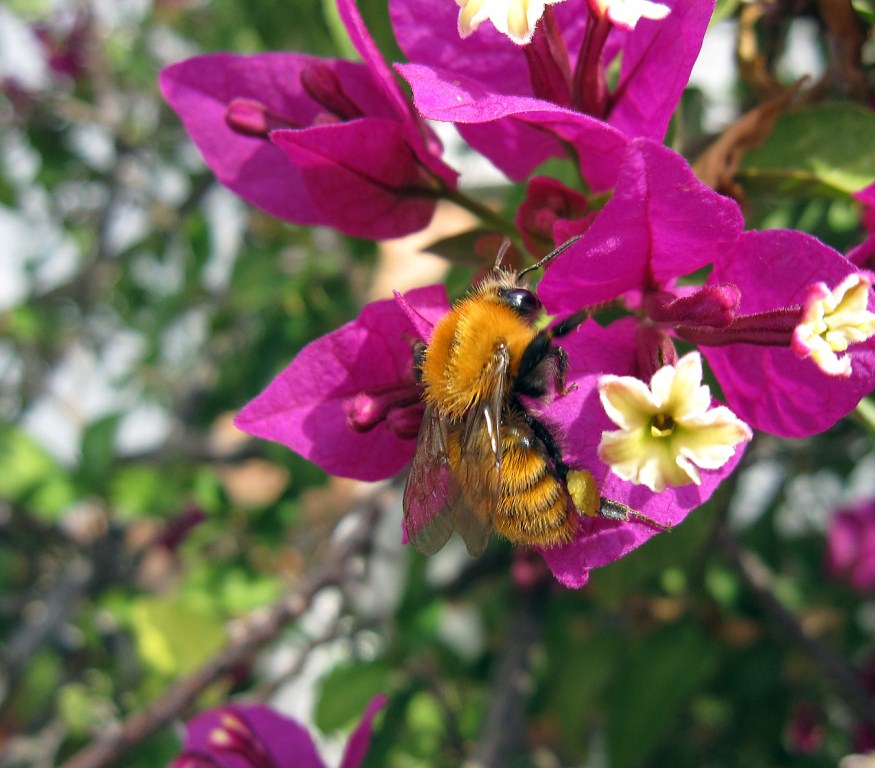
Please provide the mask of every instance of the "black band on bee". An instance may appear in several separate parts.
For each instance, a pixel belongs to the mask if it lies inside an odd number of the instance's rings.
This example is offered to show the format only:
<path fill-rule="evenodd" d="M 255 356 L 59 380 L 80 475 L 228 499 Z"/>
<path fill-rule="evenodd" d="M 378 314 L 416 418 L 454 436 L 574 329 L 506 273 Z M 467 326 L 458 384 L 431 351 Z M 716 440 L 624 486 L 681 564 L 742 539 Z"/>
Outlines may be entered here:
<path fill-rule="evenodd" d="M 548 379 L 541 367 L 545 361 L 556 356 L 559 348 L 553 347 L 550 335 L 545 332 L 541 332 L 531 341 L 524 351 L 513 384 L 513 389 L 515 393 L 533 397 L 542 397 L 548 394 Z"/>
<path fill-rule="evenodd" d="M 542 445 L 547 456 L 551 461 L 558 476 L 564 485 L 569 469 L 562 457 L 562 453 L 547 425 L 536 418 L 530 413 L 524 409 L 522 409 L 524 419 L 531 429 L 536 438 Z"/>

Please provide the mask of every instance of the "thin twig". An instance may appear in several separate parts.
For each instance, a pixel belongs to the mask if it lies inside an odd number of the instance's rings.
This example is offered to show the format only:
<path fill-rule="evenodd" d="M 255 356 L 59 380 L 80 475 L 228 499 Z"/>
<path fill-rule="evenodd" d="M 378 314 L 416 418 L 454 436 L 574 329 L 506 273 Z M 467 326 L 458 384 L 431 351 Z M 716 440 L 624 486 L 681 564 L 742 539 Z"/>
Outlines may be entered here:
<path fill-rule="evenodd" d="M 299 588 L 276 603 L 267 612 L 257 611 L 251 614 L 240 636 L 192 674 L 177 682 L 160 697 L 145 708 L 131 715 L 116 727 L 109 730 L 70 758 L 61 768 L 105 768 L 117 764 L 129 749 L 189 710 L 202 692 L 279 635 L 283 628 L 300 617 L 309 607 L 318 593 L 327 587 L 342 584 L 347 577 L 349 559 L 368 550 L 376 517 L 380 512 L 378 503 L 371 503 L 364 512 L 362 521 L 352 536 L 331 546 L 322 565 L 308 576 Z"/>
<path fill-rule="evenodd" d="M 758 556 L 742 547 L 727 527 L 721 524 L 717 532 L 717 538 L 722 550 L 735 568 L 767 617 L 778 631 L 805 653 L 811 662 L 830 683 L 842 699 L 860 719 L 875 726 L 875 702 L 860 682 L 858 672 L 820 639 L 806 631 L 798 617 L 790 611 L 774 596 L 774 578 L 770 570 Z"/>
<path fill-rule="evenodd" d="M 506 635 L 507 641 L 497 668 L 490 695 L 487 711 L 473 759 L 465 763 L 465 768 L 507 768 L 524 746 L 526 705 L 532 686 L 532 671 L 534 650 L 541 638 L 550 584 L 545 583 L 523 594 Z"/>

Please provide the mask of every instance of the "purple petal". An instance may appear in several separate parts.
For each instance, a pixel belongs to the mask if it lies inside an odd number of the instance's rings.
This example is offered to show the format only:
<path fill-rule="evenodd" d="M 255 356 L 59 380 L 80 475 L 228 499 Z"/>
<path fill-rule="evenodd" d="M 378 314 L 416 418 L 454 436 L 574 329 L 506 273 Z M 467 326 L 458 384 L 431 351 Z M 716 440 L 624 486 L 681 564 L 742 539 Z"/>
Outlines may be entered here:
<path fill-rule="evenodd" d="M 324 223 L 298 171 L 282 151 L 265 138 L 247 136 L 233 130 L 226 121 L 227 108 L 237 99 L 247 99 L 259 103 L 291 125 L 308 127 L 323 109 L 305 93 L 300 83 L 301 71 L 317 63 L 331 67 L 355 101 L 378 115 L 391 114 L 381 94 L 374 90 L 369 73 L 364 65 L 294 54 L 263 54 L 252 56 L 217 54 L 193 58 L 165 68 L 158 77 L 164 97 L 180 117 L 188 133 L 219 180 L 247 201 L 282 219 L 306 225 Z"/>
<path fill-rule="evenodd" d="M 626 140 L 620 132 L 593 118 L 534 98 L 502 95 L 488 90 L 478 82 L 450 72 L 413 64 L 395 66 L 413 89 L 415 106 L 425 118 L 456 123 L 464 138 L 476 149 L 488 157 L 512 179 L 522 179 L 547 158 L 567 155 L 566 144 L 576 149 L 583 175 L 594 191 L 604 190 L 614 185 Z"/>
<path fill-rule="evenodd" d="M 394 31 L 400 47 L 410 61 L 439 69 L 449 70 L 488 85 L 492 90 L 505 94 L 533 96 L 528 65 L 523 49 L 497 30 L 489 23 L 483 23 L 474 34 L 463 40 L 457 31 L 458 6 L 450 2 L 434 2 L 430 0 L 390 0 L 389 9 Z M 582 0 L 568 0 L 553 7 L 564 35 L 568 36 L 570 27 L 576 31 L 574 50 L 579 46 L 587 11 Z"/>
<path fill-rule="evenodd" d="M 276 377 L 267 388 L 237 415 L 236 425 L 252 435 L 284 444 L 330 473 L 362 480 L 384 479 L 396 473 L 411 459 L 415 446 L 416 433 L 399 435 L 389 418 L 379 421 L 368 431 L 357 431 L 352 428 L 347 408 L 360 395 L 412 397 L 420 408 L 412 375 L 412 341 L 418 337 L 416 330 L 396 301 L 389 299 L 366 305 L 356 320 L 306 346 L 285 370 Z M 426 312 L 441 302 L 448 308 L 444 286 L 432 286 L 408 292 L 406 299 L 414 307 L 424 306 Z"/>
<path fill-rule="evenodd" d="M 231 705 L 206 711 L 188 722 L 184 747 L 186 752 L 202 753 L 211 757 L 220 768 L 253 768 L 253 763 L 241 755 L 216 747 L 211 740 L 211 734 L 223 725 L 222 718 L 229 714 L 240 720 L 256 742 L 269 753 L 278 768 L 325 768 L 306 729 L 295 721 L 279 714 L 268 707 L 260 705 Z"/>
<path fill-rule="evenodd" d="M 636 369 L 636 322 L 626 317 L 605 329 L 592 321 L 561 341 L 569 357 L 569 380 L 577 385 L 576 389 L 548 406 L 542 414 L 548 422 L 557 426 L 557 433 L 565 436 L 563 454 L 569 466 L 588 470 L 593 474 L 603 496 L 620 501 L 642 514 L 662 524 L 679 524 L 693 510 L 708 500 L 721 481 L 734 469 L 744 450 L 739 450 L 721 470 L 701 470 L 702 485 L 692 484 L 655 493 L 646 487 L 621 480 L 598 458 L 597 451 L 602 432 L 616 428 L 605 413 L 598 396 L 597 381 L 602 374 L 632 375 Z M 541 551 L 557 579 L 568 587 L 579 587 L 587 581 L 589 569 L 613 562 L 658 533 L 658 529 L 639 521 L 618 522 L 600 518 L 588 518 L 583 521 L 580 535 L 568 545 Z"/>
<path fill-rule="evenodd" d="M 713 0 L 676 0 L 668 16 L 661 20 L 641 19 L 634 30 L 623 33 L 626 39 L 622 42 L 622 62 L 620 79 L 614 94 L 614 102 L 607 121 L 630 137 L 639 136 L 661 141 L 663 137 L 698 56 L 714 6 Z"/>
<path fill-rule="evenodd" d="M 385 239 L 404 235 L 424 228 L 431 219 L 436 203 L 436 199 L 416 195 L 415 188 L 425 184 L 421 168 L 406 140 L 401 124 L 384 119 L 364 118 L 347 122 L 319 126 L 301 130 L 276 130 L 271 133 L 271 140 L 285 152 L 305 185 L 323 223 L 337 228 L 349 235 L 373 239 Z"/>
<path fill-rule="evenodd" d="M 753 427 L 779 436 L 798 437 L 820 433 L 851 411 L 863 397 L 872 391 L 875 380 L 875 338 L 848 348 L 852 358 L 852 374 L 847 378 L 829 377 L 808 360 L 799 359 L 790 349 L 739 344 L 722 347 L 703 347 L 701 351 L 711 365 L 731 409 Z M 794 231 L 744 232 L 735 247 L 716 263 L 708 283 L 732 282 L 741 290 L 740 314 L 753 313 L 800 304 L 809 285 L 821 281 L 833 288 L 856 269 L 848 260 L 810 235 Z M 870 295 L 870 312 L 875 303 Z"/>
<path fill-rule="evenodd" d="M 539 286 L 539 295 L 551 313 L 564 313 L 617 298 L 627 291 L 658 287 L 677 277 L 691 273 L 713 261 L 740 234 L 744 218 L 735 202 L 718 194 L 697 180 L 685 160 L 674 152 L 647 139 L 636 139 L 629 144 L 614 194 L 579 241 L 551 264 Z"/>
<path fill-rule="evenodd" d="M 865 206 L 875 207 L 875 183 L 874 183 L 852 194 L 852 197 L 863 203 Z"/>
<path fill-rule="evenodd" d="M 430 341 L 434 327 L 437 323 L 448 311 L 446 294 L 439 295 L 435 292 L 436 301 L 430 304 L 419 298 L 415 307 L 402 293 L 395 291 L 394 296 L 395 300 L 403 311 L 414 328 L 418 338 L 426 342 Z"/>
<path fill-rule="evenodd" d="M 365 711 L 359 724 L 351 735 L 347 743 L 341 763 L 339 768 L 359 768 L 366 755 L 369 747 L 374 718 L 385 706 L 388 700 L 387 696 L 380 694 L 372 698 Z"/>
<path fill-rule="evenodd" d="M 449 187 L 455 187 L 457 174 L 440 160 L 441 150 L 440 143 L 427 127 L 419 121 L 413 112 L 407 99 L 401 91 L 392 71 L 383 58 L 365 26 L 354 0 L 337 0 L 338 11 L 353 44 L 387 99 L 394 107 L 396 117 L 404 127 L 404 134 L 414 153 L 422 163 Z"/>

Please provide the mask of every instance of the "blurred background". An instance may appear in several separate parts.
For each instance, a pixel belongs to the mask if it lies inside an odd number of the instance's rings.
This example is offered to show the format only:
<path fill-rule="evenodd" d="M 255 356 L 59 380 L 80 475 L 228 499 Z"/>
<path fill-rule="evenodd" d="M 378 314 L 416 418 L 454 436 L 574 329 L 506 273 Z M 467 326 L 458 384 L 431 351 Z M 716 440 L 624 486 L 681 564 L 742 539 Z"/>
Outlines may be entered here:
<path fill-rule="evenodd" d="M 216 182 L 158 92 L 155 76 L 163 66 L 200 52 L 294 50 L 332 56 L 351 56 L 330 0 L 6 0 L 0 15 L 0 767 L 57 766 L 136 711 L 165 706 L 162 694 L 218 658 L 224 659 L 181 704 L 154 714 L 149 728 L 99 765 L 164 766 L 178 751 L 184 720 L 231 697 L 265 699 L 312 727 L 329 765 L 336 765 L 345 737 L 373 693 L 390 695 L 365 765 L 398 768 L 457 766 L 472 755 L 494 766 L 834 766 L 847 755 L 875 749 L 875 462 L 871 418 L 850 418 L 816 439 L 790 441 L 758 436 L 733 480 L 679 528 L 593 575 L 582 591 L 563 590 L 541 563 L 497 541 L 475 562 L 453 545 L 427 561 L 401 546 L 400 480 L 370 486 L 332 478 L 280 446 L 248 440 L 230 421 L 307 342 L 353 318 L 367 300 L 446 277 L 454 297 L 469 283 L 474 267 L 416 254 L 429 243 L 472 226 L 467 213 L 441 207 L 429 232 L 380 245 L 281 223 L 245 205 Z M 853 171 L 875 179 L 872 98 L 875 64 L 871 3 L 855 1 L 846 35 L 825 6 L 852 9 L 852 3 L 722 1 L 672 131 L 671 144 L 693 158 L 744 112 L 806 74 L 856 115 L 837 130 L 855 151 Z M 863 238 L 858 209 L 846 196 L 781 191 L 740 170 L 749 227 L 786 226 L 806 229 L 842 251 Z M 441 130 L 470 195 L 512 211 L 520 193 Z M 387 58 L 400 61 L 382 4 L 361 9 Z M 852 66 L 842 57 L 853 32 L 859 56 Z M 265 630 L 258 618 L 291 617 Z"/>

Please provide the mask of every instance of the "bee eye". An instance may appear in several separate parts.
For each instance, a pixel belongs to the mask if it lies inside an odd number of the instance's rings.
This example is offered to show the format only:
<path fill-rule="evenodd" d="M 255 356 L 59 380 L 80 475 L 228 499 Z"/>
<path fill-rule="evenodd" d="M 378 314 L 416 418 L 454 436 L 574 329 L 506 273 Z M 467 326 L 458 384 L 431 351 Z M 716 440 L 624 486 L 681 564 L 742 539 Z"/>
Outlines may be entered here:
<path fill-rule="evenodd" d="M 504 301 L 522 317 L 529 317 L 535 314 L 542 308 L 542 304 L 536 295 L 530 290 L 523 288 L 507 288 L 499 291 L 499 294 Z"/>

